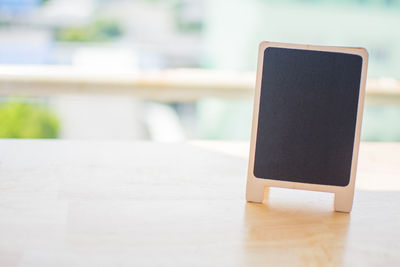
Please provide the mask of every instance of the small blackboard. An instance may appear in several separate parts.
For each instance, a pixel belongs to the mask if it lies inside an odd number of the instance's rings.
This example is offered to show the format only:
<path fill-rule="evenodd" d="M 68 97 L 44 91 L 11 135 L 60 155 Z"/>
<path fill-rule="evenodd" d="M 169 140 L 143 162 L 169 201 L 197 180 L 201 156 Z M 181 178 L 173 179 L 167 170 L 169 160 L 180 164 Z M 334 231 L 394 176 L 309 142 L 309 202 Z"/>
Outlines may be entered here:
<path fill-rule="evenodd" d="M 365 75 L 368 56 L 365 49 L 359 48 L 328 47 L 304 45 L 296 45 L 264 42 L 260 45 L 251 146 L 248 183 L 249 188 L 249 179 L 257 179 L 257 183 L 266 186 L 275 186 L 333 192 L 354 192 L 355 166 L 357 159 L 365 85 Z"/>

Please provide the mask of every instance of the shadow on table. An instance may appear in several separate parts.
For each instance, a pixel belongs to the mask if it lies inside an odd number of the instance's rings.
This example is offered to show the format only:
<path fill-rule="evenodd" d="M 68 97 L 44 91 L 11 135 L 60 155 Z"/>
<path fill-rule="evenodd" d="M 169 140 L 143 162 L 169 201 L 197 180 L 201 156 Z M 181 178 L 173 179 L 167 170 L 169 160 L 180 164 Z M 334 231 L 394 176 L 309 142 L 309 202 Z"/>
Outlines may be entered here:
<path fill-rule="evenodd" d="M 315 265 L 319 266 L 330 265 L 341 265 L 347 240 L 348 229 L 350 218 L 350 214 L 335 212 L 324 207 L 320 208 L 315 206 L 311 207 L 305 207 L 300 204 L 296 205 L 288 204 L 279 204 L 269 205 L 265 203 L 260 204 L 254 203 L 246 203 L 245 210 L 244 253 L 243 259 L 245 264 L 251 266 L 268 264 L 273 266 L 278 264 L 291 265 Z"/>

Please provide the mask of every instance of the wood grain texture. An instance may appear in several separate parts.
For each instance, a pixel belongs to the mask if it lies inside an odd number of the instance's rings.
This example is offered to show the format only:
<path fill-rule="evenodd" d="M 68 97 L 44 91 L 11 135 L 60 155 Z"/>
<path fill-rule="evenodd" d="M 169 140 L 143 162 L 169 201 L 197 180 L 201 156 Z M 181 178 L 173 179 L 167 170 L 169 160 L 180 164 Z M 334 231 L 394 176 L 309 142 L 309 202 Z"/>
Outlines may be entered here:
<path fill-rule="evenodd" d="M 246 203 L 244 198 L 249 144 L 224 142 L 194 142 L 182 144 L 167 144 L 140 142 L 99 142 L 28 140 L 0 140 L 0 266 L 268 266 L 284 265 L 291 266 L 398 266 L 400 262 L 400 207 L 400 144 L 362 143 L 357 178 L 354 206 L 351 214 L 335 213 L 332 208 L 333 194 L 285 189 L 270 189 L 268 201 L 261 204 Z"/>

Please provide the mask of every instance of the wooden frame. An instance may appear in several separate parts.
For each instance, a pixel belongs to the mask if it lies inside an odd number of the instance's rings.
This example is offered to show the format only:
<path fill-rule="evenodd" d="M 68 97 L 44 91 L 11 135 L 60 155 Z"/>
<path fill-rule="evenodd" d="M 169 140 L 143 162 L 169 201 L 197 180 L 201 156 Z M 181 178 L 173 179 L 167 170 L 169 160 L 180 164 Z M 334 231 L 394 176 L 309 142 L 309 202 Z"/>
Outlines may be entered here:
<path fill-rule="evenodd" d="M 362 117 L 365 93 L 367 67 L 368 61 L 368 52 L 363 48 L 340 47 L 307 45 L 268 42 L 263 42 L 259 44 L 256 82 L 251 139 L 247 180 L 246 197 L 247 201 L 261 203 L 264 199 L 264 194 L 268 189 L 265 187 L 277 187 L 309 190 L 335 193 L 334 210 L 342 212 L 350 212 L 352 207 L 353 201 L 355 181 L 359 148 Z M 360 89 L 357 114 L 355 136 L 352 161 L 351 166 L 350 181 L 347 186 L 340 186 L 313 184 L 258 178 L 254 176 L 254 171 L 255 151 L 257 134 L 259 111 L 261 88 L 261 82 L 264 59 L 264 52 L 267 47 L 277 47 L 308 50 L 335 52 L 358 55 L 362 57 L 362 70 L 360 82 Z"/>

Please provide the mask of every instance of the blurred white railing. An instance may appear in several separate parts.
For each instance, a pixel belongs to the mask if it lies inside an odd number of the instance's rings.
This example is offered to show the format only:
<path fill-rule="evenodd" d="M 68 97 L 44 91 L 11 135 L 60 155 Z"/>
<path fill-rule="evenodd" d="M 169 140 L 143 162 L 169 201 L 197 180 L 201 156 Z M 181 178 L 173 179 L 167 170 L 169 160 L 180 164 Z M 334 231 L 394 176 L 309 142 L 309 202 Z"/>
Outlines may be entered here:
<path fill-rule="evenodd" d="M 168 101 L 192 101 L 209 97 L 232 98 L 246 98 L 251 99 L 254 90 L 255 72 L 236 72 L 196 69 L 181 69 L 154 71 L 141 71 L 111 68 L 107 69 L 98 69 L 80 68 L 69 66 L 44 66 L 0 65 L 0 96 L 49 96 L 71 94 L 97 94 L 130 95 L 147 100 Z M 371 104 L 400 104 L 400 82 L 395 79 L 368 79 L 367 86 L 367 102 Z"/>

